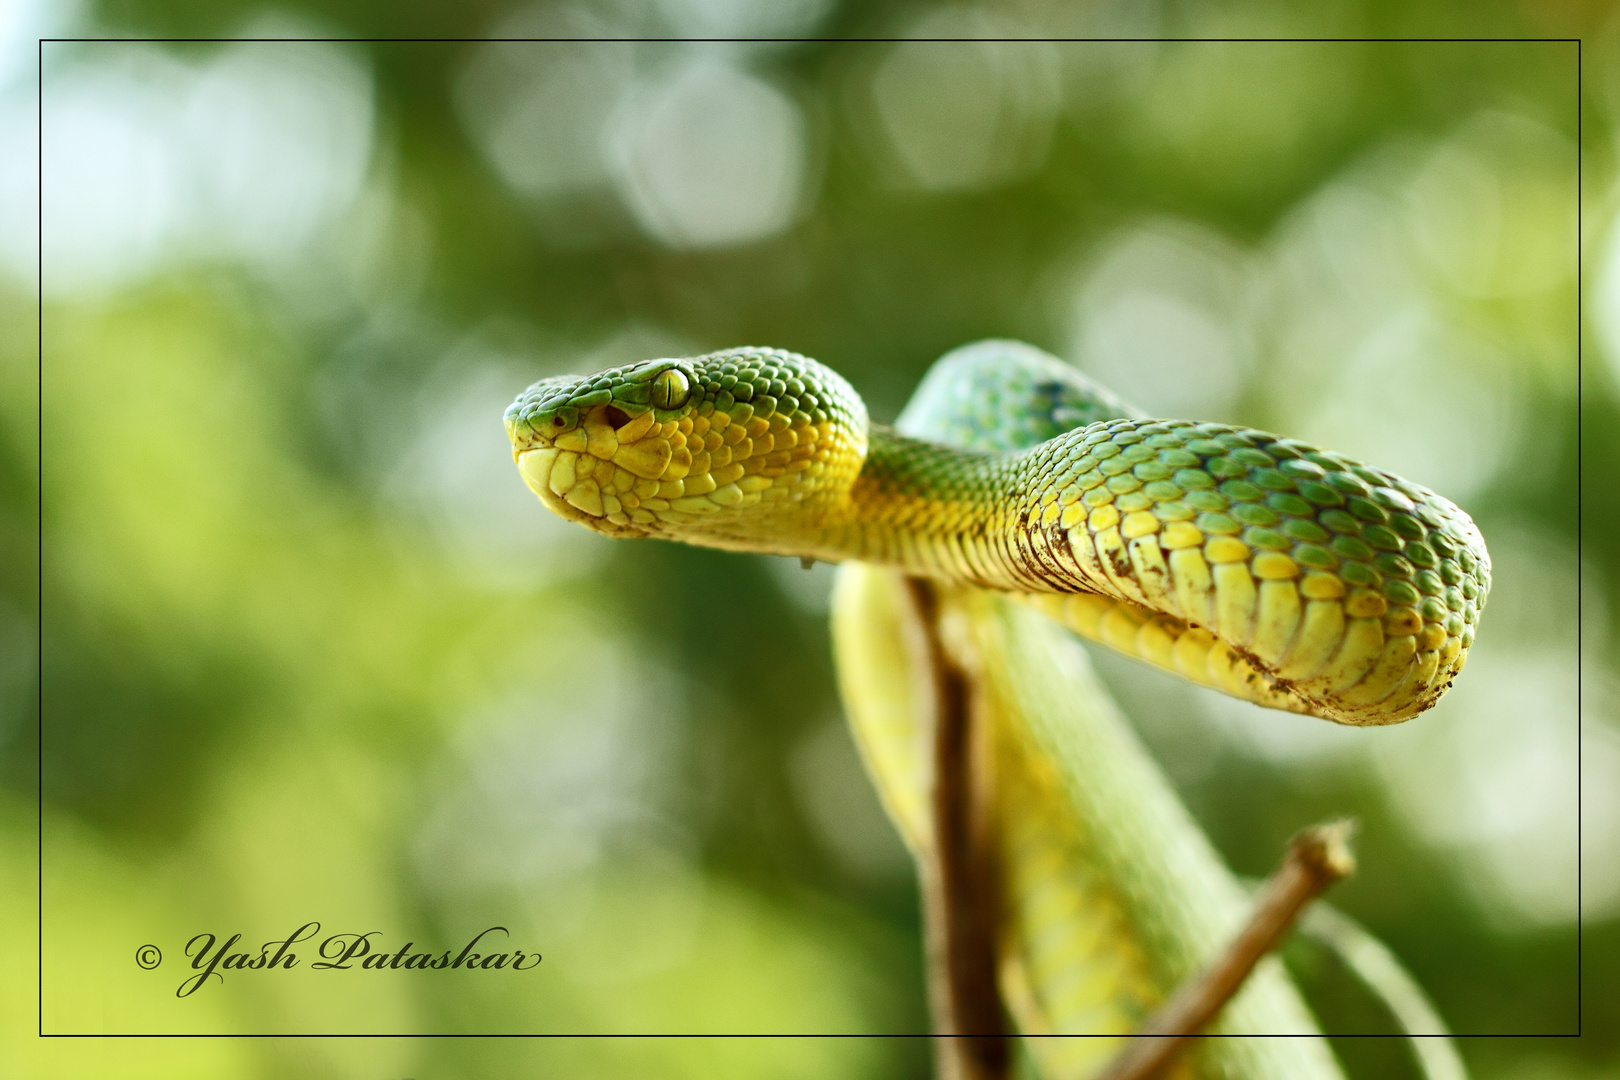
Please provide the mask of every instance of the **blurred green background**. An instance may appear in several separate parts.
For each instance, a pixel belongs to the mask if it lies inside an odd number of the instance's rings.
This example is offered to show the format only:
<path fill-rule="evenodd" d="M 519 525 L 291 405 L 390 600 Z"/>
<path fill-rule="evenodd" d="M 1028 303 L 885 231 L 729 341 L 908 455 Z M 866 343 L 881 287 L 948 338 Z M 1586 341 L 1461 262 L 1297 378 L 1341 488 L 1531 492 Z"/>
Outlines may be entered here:
<path fill-rule="evenodd" d="M 0 63 L 3 578 L 0 606 L 1 1071 L 16 1077 L 924 1077 L 930 1049 L 922 1040 L 35 1040 L 35 797 L 43 791 L 43 1027 L 76 1032 L 918 1032 L 926 1029 L 915 880 L 841 726 L 825 623 L 829 568 L 652 543 L 619 545 L 552 519 L 522 485 L 503 440 L 500 410 L 536 377 L 747 343 L 790 347 L 836 366 L 891 420 L 932 358 L 978 336 L 1019 336 L 1056 352 L 1158 414 L 1253 424 L 1354 454 L 1446 493 L 1477 517 L 1493 555 L 1495 587 L 1468 670 L 1441 708 L 1394 730 L 1351 730 L 1253 709 L 1100 655 L 1102 672 L 1233 869 L 1261 876 L 1299 825 L 1348 811 L 1362 818 L 1361 873 L 1334 895 L 1409 964 L 1456 1032 L 1587 1036 L 1461 1042 L 1477 1078 L 1620 1077 L 1620 521 L 1608 476 L 1620 447 L 1620 256 L 1614 140 L 1620 117 L 1620 23 L 1609 6 L 1016 0 L 944 6 L 826 0 L 577 0 L 568 3 L 185 0 L 32 1 L 8 7 Z M 497 922 L 546 958 L 532 973 L 236 973 L 181 1001 L 185 941 L 200 932 L 268 941 L 310 920 L 442 950 Z M 39 138 L 33 39 L 53 36 L 840 37 L 1457 36 L 1585 36 L 1582 88 L 1573 43 L 48 43 Z M 1327 958 L 1297 945 L 1288 954 L 1326 1026 L 1349 1035 L 1393 1030 Z M 1355 1077 L 1413 1075 L 1398 1042 L 1342 1037 L 1333 1044 Z M 36 140 L 43 146 L 43 385 L 35 371 Z M 1585 297 L 1577 287 L 1577 139 L 1583 144 Z M 132 962 L 148 941 L 167 957 L 155 972 Z"/>

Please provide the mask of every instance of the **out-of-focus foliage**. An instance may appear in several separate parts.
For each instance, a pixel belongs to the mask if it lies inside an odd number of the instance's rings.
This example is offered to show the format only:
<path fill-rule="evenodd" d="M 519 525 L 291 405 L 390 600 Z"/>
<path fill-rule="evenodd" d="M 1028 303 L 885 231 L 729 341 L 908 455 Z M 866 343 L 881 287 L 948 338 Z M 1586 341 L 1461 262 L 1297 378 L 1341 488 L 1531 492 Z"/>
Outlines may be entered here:
<path fill-rule="evenodd" d="M 648 543 L 618 545 L 555 521 L 522 489 L 498 420 L 516 390 L 544 374 L 745 343 L 787 346 L 835 365 L 890 419 L 933 357 L 976 336 L 1018 336 L 1061 353 L 1150 410 L 1263 426 L 1360 456 L 1443 491 L 1476 515 L 1493 554 L 1495 588 L 1468 672 L 1436 711 L 1394 730 L 1346 730 L 1248 708 L 1101 655 L 1098 665 L 1233 868 L 1263 874 L 1300 824 L 1347 811 L 1364 820 L 1360 873 L 1335 899 L 1396 949 L 1459 1033 L 1570 1033 L 1577 1027 L 1577 870 L 1584 907 L 1585 1040 L 1464 1041 L 1479 1078 L 1616 1076 L 1620 954 L 1619 514 L 1606 475 L 1620 448 L 1620 247 L 1613 149 L 1620 108 L 1620 24 L 1600 5 L 1042 3 L 953 4 L 608 0 L 524 4 L 111 0 L 19 6 L 0 60 L 0 402 L 0 766 L 0 907 L 8 971 L 0 1018 L 8 1037 L 34 1032 L 34 798 L 43 790 L 44 1028 L 80 1032 L 921 1032 L 926 1026 L 914 881 L 842 727 L 829 666 L 825 568 Z M 16 1076 L 923 1076 L 926 1042 L 320 1040 L 84 1043 L 9 1039 L 1 1069 Z M 34 33 L 169 36 L 725 37 L 1584 36 L 1584 324 L 1577 321 L 1576 75 L 1574 43 L 544 42 L 46 44 L 41 414 L 34 375 Z M 495 923 L 546 957 L 535 972 L 239 972 L 179 1000 L 192 934 L 278 939 L 308 920 L 442 950 Z M 1392 1024 L 1325 955 L 1299 944 L 1289 958 L 1330 1031 L 1388 1032 Z M 1334 1044 L 1353 1076 L 1412 1076 L 1400 1043 L 1344 1038 Z M 1585 547 L 1577 553 L 1577 422 L 1585 418 Z M 167 957 L 150 973 L 132 959 L 150 941 Z"/>

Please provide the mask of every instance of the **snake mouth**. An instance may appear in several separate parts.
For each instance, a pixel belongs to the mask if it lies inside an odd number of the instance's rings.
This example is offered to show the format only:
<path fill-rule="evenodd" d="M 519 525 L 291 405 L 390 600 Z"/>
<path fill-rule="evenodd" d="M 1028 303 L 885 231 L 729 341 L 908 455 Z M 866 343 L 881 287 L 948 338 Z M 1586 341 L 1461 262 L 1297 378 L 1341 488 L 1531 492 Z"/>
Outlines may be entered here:
<path fill-rule="evenodd" d="M 545 507 L 566 520 L 593 525 L 601 520 L 600 512 L 592 514 L 587 507 L 580 507 L 574 502 L 582 501 L 577 493 L 573 503 L 567 497 L 578 485 L 570 484 L 560 493 L 553 488 L 552 478 L 560 451 L 556 447 L 545 446 L 523 451 L 516 455 L 517 465 L 526 485 L 541 501 Z"/>

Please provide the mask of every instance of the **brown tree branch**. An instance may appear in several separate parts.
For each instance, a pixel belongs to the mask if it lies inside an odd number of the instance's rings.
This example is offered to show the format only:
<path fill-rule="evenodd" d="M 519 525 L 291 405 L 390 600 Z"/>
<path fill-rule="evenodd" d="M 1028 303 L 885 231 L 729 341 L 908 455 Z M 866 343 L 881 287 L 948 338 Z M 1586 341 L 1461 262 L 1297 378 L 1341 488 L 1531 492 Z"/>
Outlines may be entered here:
<path fill-rule="evenodd" d="M 1226 950 L 1204 971 L 1184 985 L 1146 1021 L 1098 1080 L 1150 1080 L 1161 1075 L 1239 989 L 1259 960 L 1282 940 L 1307 902 L 1356 868 L 1348 843 L 1354 824 L 1348 820 L 1308 827 L 1293 839 L 1281 864 L 1256 893 L 1252 917 Z"/>
<path fill-rule="evenodd" d="M 997 985 L 995 877 L 987 835 L 982 777 L 975 777 L 973 742 L 985 734 L 974 730 L 968 676 L 950 657 L 938 632 L 939 598 L 931 582 L 908 577 L 908 590 L 925 633 L 934 686 L 934 774 L 931 805 L 935 845 L 922 875 L 930 996 L 939 1080 L 1002 1080 L 1009 1074 L 1011 1058 L 1008 1028 Z"/>

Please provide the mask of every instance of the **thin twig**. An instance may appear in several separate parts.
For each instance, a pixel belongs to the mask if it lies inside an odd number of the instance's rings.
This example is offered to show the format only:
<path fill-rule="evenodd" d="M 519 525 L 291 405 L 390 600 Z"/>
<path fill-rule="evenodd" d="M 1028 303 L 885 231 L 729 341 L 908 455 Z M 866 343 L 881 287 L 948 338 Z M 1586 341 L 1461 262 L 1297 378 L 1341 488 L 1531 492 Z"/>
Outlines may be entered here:
<path fill-rule="evenodd" d="M 1348 843 L 1354 824 L 1348 820 L 1308 827 L 1293 839 L 1281 864 L 1256 893 L 1252 917 L 1224 953 L 1199 975 L 1181 986 L 1147 1021 L 1098 1080 L 1150 1080 L 1161 1075 L 1238 990 L 1260 959 L 1280 942 L 1308 902 L 1356 868 Z"/>
<path fill-rule="evenodd" d="M 1301 917 L 1300 931 L 1329 947 L 1375 996 L 1388 1008 L 1407 1035 L 1425 1080 L 1469 1080 L 1466 1068 L 1452 1041 L 1444 1021 L 1415 978 L 1405 969 L 1388 947 L 1356 922 L 1323 902 L 1311 905 Z"/>
<path fill-rule="evenodd" d="M 982 827 L 984 808 L 973 776 L 973 731 L 968 677 L 947 653 L 938 631 L 939 600 L 931 583 L 908 577 L 908 587 L 925 633 L 934 683 L 934 779 L 932 792 L 933 854 L 923 875 L 931 1006 L 935 1018 L 937 1071 L 941 1080 L 1002 1080 L 1009 1074 L 1011 1057 L 1006 1021 L 996 981 L 994 877 Z"/>

